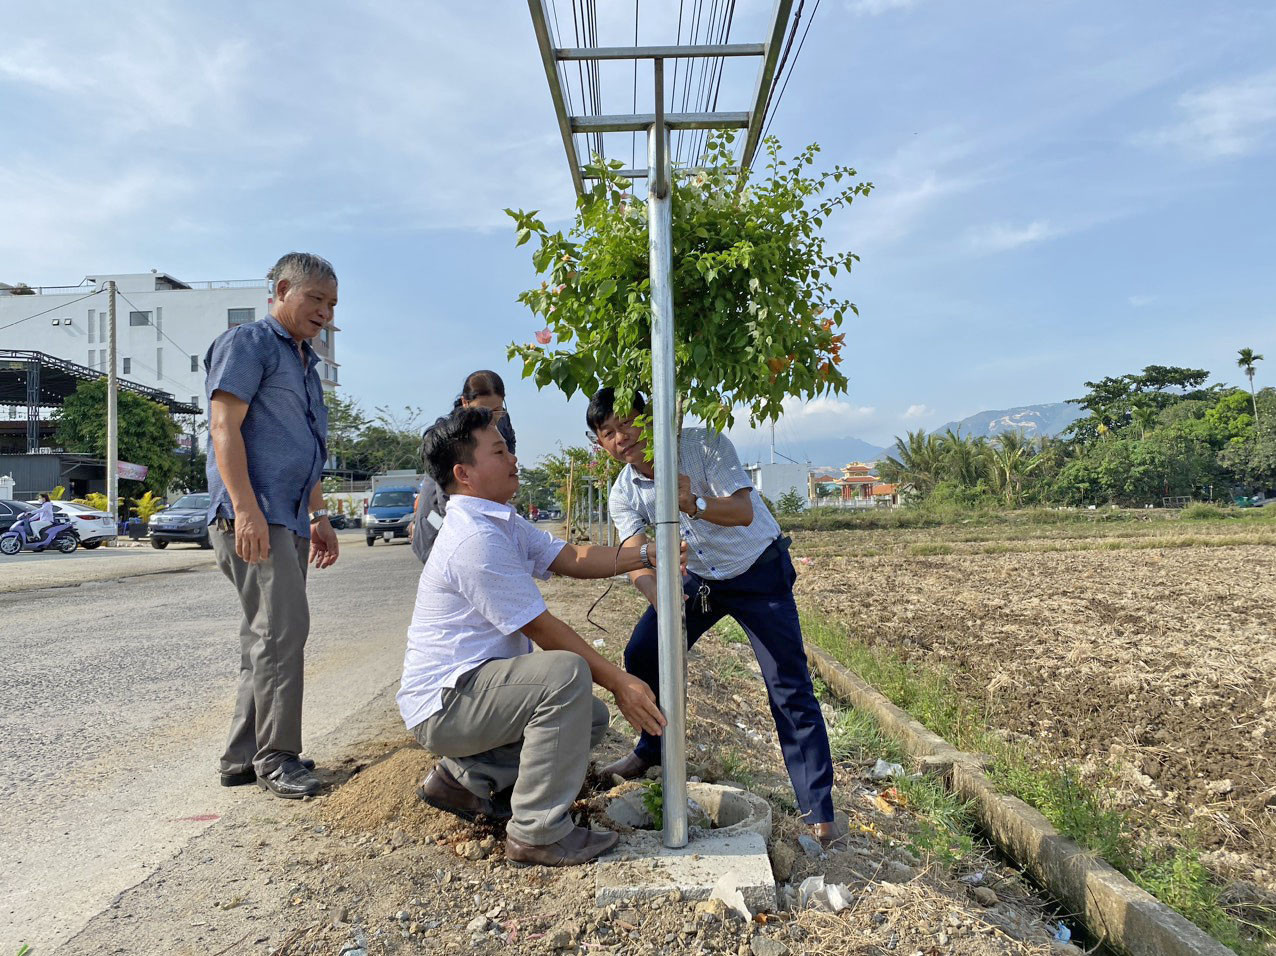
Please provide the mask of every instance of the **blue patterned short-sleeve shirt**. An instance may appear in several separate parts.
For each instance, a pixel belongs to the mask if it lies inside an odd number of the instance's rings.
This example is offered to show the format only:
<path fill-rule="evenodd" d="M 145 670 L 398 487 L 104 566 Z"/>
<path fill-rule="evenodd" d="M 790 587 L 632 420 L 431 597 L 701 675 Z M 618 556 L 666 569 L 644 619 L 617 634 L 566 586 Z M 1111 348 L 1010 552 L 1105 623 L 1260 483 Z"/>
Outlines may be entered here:
<path fill-rule="evenodd" d="M 304 365 L 292 337 L 273 315 L 227 330 L 214 341 L 205 357 L 206 395 L 210 402 L 214 393 L 220 390 L 250 404 L 241 428 L 246 452 L 249 477 L 259 506 L 269 524 L 281 525 L 301 537 L 309 538 L 309 494 L 321 477 L 326 455 L 327 411 L 316 366 L 319 360 L 308 343 L 303 343 Z M 233 508 L 210 441 L 207 465 L 208 486 L 211 498 L 208 519 L 211 524 L 217 517 L 234 517 Z"/>

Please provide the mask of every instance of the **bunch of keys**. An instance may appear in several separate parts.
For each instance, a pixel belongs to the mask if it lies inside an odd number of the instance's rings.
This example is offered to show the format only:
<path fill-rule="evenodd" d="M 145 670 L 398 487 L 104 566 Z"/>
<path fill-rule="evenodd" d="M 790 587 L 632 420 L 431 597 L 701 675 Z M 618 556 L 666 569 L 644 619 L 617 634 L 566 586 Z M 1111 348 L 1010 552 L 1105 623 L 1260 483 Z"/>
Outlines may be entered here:
<path fill-rule="evenodd" d="M 710 608 L 709 603 L 710 589 L 708 585 L 702 582 L 697 592 L 697 597 L 700 603 L 700 609 L 701 613 L 705 614 L 709 613 Z"/>

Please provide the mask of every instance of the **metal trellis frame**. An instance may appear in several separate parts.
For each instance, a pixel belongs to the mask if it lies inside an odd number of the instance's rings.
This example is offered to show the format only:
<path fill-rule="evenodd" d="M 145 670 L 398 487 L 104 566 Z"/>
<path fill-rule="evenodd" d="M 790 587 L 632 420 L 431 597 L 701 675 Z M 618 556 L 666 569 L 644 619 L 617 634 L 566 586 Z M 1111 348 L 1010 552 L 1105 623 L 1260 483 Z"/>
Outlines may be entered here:
<path fill-rule="evenodd" d="M 648 212 L 651 277 L 653 395 L 652 400 L 656 519 L 658 604 L 665 609 L 683 609 L 682 582 L 675 556 L 679 549 L 678 484 L 672 273 L 670 130 L 744 129 L 746 133 L 736 172 L 750 167 L 759 144 L 792 0 L 777 0 L 767 39 L 762 43 L 694 43 L 664 46 L 558 48 L 554 45 L 547 0 L 529 0 L 529 8 L 576 194 L 582 195 L 587 174 L 577 154 L 574 135 L 583 134 L 601 143 L 601 133 L 647 131 L 648 170 L 620 170 L 625 178 L 648 178 Z M 667 722 L 662 741 L 662 777 L 664 804 L 663 844 L 674 849 L 688 842 L 686 774 L 686 663 L 685 614 L 666 612 L 658 616 L 660 703 Z M 665 112 L 664 60 L 760 57 L 751 110 L 745 111 Z M 620 115 L 572 115 L 567 105 L 569 97 L 560 72 L 560 64 L 640 59 L 653 61 L 655 113 Z M 600 105 L 596 72 L 592 72 L 594 105 Z"/>

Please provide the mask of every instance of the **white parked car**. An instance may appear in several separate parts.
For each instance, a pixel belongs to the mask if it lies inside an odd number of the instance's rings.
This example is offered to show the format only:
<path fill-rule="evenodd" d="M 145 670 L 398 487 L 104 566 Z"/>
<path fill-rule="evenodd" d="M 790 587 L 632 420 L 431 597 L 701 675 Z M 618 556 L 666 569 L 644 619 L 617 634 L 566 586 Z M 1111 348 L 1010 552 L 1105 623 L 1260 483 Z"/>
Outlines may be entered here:
<path fill-rule="evenodd" d="M 67 501 L 54 501 L 53 506 L 55 511 L 70 518 L 72 526 L 83 547 L 90 550 L 99 547 L 105 542 L 117 537 L 117 530 L 109 514 L 86 506 Z"/>

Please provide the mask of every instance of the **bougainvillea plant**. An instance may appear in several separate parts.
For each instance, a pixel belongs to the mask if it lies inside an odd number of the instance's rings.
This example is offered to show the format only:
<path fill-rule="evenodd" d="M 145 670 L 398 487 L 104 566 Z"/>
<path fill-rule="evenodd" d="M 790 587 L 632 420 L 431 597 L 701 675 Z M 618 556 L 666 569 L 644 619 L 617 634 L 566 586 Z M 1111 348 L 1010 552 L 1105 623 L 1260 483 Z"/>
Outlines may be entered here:
<path fill-rule="evenodd" d="M 783 399 L 844 392 L 848 381 L 840 369 L 845 335 L 838 331 L 847 313 L 859 314 L 854 304 L 834 296 L 832 280 L 859 259 L 853 252 L 828 252 L 822 230 L 829 216 L 872 190 L 872 183 L 856 181 L 857 171 L 840 165 L 823 174 L 812 171 L 819 145 L 812 145 L 790 160 L 781 159 L 779 141 L 768 137 L 763 172 L 725 173 L 733 161 L 730 134 L 710 138 L 704 171 L 674 178 L 672 202 L 673 294 L 679 426 L 685 414 L 721 431 L 734 424 L 737 409 L 744 409 L 752 425 L 780 417 Z M 646 203 L 631 194 L 632 183 L 618 175 L 619 161 L 595 162 L 588 171 L 599 178 L 578 202 L 574 223 L 565 231 L 551 232 L 534 212 L 505 210 L 516 221 L 518 245 L 538 240 L 531 262 L 545 281 L 517 297 L 545 324 L 531 344 L 510 344 L 509 358 L 522 358 L 525 377 L 533 377 L 539 389 L 554 384 L 568 396 L 610 385 L 617 390 L 617 411 L 629 411 L 635 390 L 652 395 L 649 238 Z"/>

